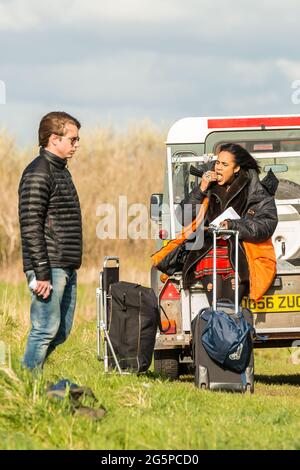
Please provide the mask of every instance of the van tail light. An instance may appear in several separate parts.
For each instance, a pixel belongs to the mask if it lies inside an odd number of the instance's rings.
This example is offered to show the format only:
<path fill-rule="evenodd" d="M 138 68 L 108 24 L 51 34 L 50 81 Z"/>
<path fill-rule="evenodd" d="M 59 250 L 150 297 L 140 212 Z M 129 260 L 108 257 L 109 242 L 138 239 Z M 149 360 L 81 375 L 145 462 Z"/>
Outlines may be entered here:
<path fill-rule="evenodd" d="M 171 334 L 176 334 L 176 321 L 174 320 L 165 320 L 161 322 L 162 328 L 162 333 L 166 335 Z"/>
<path fill-rule="evenodd" d="M 180 294 L 175 285 L 169 280 L 168 280 L 163 289 L 160 298 L 160 300 L 180 300 Z"/>
<path fill-rule="evenodd" d="M 162 273 L 160 276 L 160 281 L 163 283 L 165 283 L 168 279 L 169 276 L 166 274 Z"/>
<path fill-rule="evenodd" d="M 164 286 L 160 296 L 160 302 L 164 300 L 164 304 L 161 307 L 164 314 L 161 319 L 161 323 L 162 329 L 161 334 L 166 335 L 177 334 L 177 327 L 176 320 L 172 318 L 173 314 L 171 314 L 171 319 L 167 314 L 164 309 L 170 305 L 171 305 L 171 302 L 176 302 L 180 301 L 180 293 L 175 284 L 168 279 Z M 168 313 L 168 308 L 167 311 Z"/>
<path fill-rule="evenodd" d="M 159 238 L 163 240 L 169 239 L 168 238 L 169 235 L 167 230 L 163 229 L 159 230 Z"/>

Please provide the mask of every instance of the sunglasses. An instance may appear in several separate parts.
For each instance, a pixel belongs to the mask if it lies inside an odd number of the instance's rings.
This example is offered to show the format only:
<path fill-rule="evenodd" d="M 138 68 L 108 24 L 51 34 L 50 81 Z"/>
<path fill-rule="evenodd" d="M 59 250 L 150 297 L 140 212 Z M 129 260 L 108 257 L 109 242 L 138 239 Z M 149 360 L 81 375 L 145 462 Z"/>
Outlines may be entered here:
<path fill-rule="evenodd" d="M 70 140 L 71 145 L 73 146 L 77 143 L 75 142 L 78 142 L 80 141 L 80 137 L 78 136 L 74 137 L 58 136 L 61 138 L 65 138 L 69 140 Z"/>

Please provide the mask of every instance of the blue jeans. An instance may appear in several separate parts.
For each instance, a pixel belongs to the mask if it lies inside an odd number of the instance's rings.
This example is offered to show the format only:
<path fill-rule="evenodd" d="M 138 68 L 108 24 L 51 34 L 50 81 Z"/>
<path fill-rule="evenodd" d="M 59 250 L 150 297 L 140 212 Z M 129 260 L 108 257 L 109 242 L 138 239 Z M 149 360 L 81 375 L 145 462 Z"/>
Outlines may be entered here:
<path fill-rule="evenodd" d="M 32 369 L 39 367 L 43 367 L 45 360 L 54 349 L 65 341 L 71 330 L 73 321 L 76 302 L 77 280 L 77 275 L 76 271 L 72 269 L 51 268 L 51 283 L 53 287 L 48 298 L 44 299 L 31 291 L 31 306 L 30 310 L 31 326 L 31 330 L 28 337 L 26 349 L 22 364 L 27 368 Z M 25 272 L 28 284 L 34 278 L 34 271 L 30 270 Z"/>

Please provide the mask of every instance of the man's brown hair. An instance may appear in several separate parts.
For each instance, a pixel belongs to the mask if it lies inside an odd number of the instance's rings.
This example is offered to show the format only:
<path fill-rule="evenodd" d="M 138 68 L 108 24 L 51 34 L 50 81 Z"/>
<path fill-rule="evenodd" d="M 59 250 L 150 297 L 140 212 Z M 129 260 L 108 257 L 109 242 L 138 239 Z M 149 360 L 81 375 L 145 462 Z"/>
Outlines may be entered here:
<path fill-rule="evenodd" d="M 81 128 L 81 124 L 78 120 L 67 113 L 58 111 L 56 112 L 51 112 L 44 116 L 41 120 L 39 127 L 39 145 L 42 147 L 47 147 L 51 134 L 55 134 L 61 136 L 65 135 L 65 127 L 68 122 L 74 125 L 79 129 Z"/>

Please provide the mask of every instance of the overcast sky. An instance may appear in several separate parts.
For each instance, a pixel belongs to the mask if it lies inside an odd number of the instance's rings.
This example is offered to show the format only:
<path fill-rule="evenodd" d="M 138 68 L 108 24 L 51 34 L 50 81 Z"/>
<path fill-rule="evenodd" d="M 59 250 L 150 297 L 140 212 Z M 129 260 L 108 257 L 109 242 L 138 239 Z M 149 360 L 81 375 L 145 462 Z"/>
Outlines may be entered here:
<path fill-rule="evenodd" d="M 165 127 L 182 117 L 197 116 L 300 113 L 300 104 L 292 102 L 293 82 L 300 79 L 299 37 L 300 33 L 300 0 L 144 0 L 0 0 L 0 103 L 3 102 L 3 82 L 6 88 L 6 104 L 0 104 L 0 127 L 7 127 L 21 145 L 36 142 L 36 132 L 41 116 L 52 110 L 63 110 L 75 115 L 86 128 L 96 125 L 112 124 L 123 127 L 146 117 Z"/>

